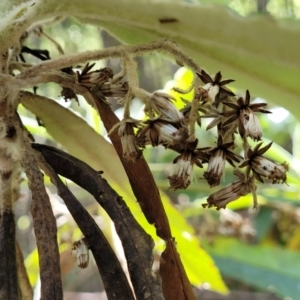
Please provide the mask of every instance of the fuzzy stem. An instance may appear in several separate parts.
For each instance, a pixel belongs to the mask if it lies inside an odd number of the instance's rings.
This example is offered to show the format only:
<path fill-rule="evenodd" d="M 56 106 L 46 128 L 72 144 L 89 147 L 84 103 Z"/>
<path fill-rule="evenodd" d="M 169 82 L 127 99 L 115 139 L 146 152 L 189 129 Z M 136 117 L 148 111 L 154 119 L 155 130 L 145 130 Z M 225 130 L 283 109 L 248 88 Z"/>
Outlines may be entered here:
<path fill-rule="evenodd" d="M 139 82 L 137 68 L 137 64 L 130 55 L 126 54 L 124 50 L 124 62 L 126 70 L 128 80 L 128 84 L 133 94 L 138 98 L 145 103 L 148 103 L 150 98 L 150 93 L 144 90 L 139 87 Z"/>
<path fill-rule="evenodd" d="M 123 119 L 125 120 L 129 118 L 130 118 L 130 107 L 131 101 L 133 97 L 133 96 L 130 90 L 129 90 L 124 98 L 124 112 Z"/>
<path fill-rule="evenodd" d="M 164 40 L 164 41 L 155 42 L 148 44 L 135 45 L 131 46 L 125 45 L 117 46 L 95 51 L 89 51 L 81 53 L 68 56 L 64 55 L 58 58 L 46 61 L 45 61 L 30 68 L 18 75 L 17 78 L 26 80 L 28 78 L 40 73 L 49 71 L 54 69 L 58 70 L 63 68 L 93 60 L 100 60 L 110 58 L 117 58 L 121 57 L 126 53 L 127 55 L 140 56 L 156 51 L 159 52 L 167 53 L 175 58 L 179 62 L 195 71 L 200 73 L 202 69 L 198 66 L 196 62 L 188 56 L 172 42 Z"/>
<path fill-rule="evenodd" d="M 110 83 L 113 84 L 120 82 L 126 75 L 126 72 L 124 59 L 122 59 L 121 62 L 121 71 L 119 73 L 115 74 L 113 78 Z"/>
<path fill-rule="evenodd" d="M 21 162 L 28 179 L 28 185 L 32 193 L 31 213 L 33 218 L 33 223 L 37 242 L 37 246 L 39 254 L 40 275 L 41 281 L 41 295 L 42 299 L 48 299 L 59 300 L 63 298 L 61 278 L 59 254 L 57 242 L 57 230 L 55 218 L 53 214 L 49 198 L 44 185 L 43 176 L 38 166 L 38 161 L 34 153 L 27 141 L 23 141 L 23 150 Z"/>

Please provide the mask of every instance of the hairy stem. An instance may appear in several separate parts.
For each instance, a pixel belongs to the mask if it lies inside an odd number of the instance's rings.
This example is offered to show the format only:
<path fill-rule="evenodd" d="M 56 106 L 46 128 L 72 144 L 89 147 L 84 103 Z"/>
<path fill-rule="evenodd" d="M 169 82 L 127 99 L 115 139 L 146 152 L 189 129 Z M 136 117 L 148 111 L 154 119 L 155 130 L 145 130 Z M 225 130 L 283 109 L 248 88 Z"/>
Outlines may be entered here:
<path fill-rule="evenodd" d="M 47 72 L 51 70 L 58 70 L 63 68 L 93 60 L 99 60 L 111 58 L 122 58 L 125 52 L 128 55 L 137 56 L 141 56 L 155 51 L 159 52 L 166 53 L 174 57 L 177 61 L 186 66 L 190 68 L 196 72 L 200 73 L 202 69 L 198 66 L 196 62 L 184 53 L 177 45 L 170 41 L 165 40 L 163 41 L 155 42 L 148 44 L 132 45 L 134 46 L 125 45 L 117 46 L 95 51 L 89 51 L 77 54 L 71 55 L 62 55 L 61 57 L 47 61 L 45 61 L 30 68 L 29 68 L 17 76 L 17 78 L 25 80 L 29 77 L 35 76 L 36 74 L 40 74 L 43 72 Z"/>

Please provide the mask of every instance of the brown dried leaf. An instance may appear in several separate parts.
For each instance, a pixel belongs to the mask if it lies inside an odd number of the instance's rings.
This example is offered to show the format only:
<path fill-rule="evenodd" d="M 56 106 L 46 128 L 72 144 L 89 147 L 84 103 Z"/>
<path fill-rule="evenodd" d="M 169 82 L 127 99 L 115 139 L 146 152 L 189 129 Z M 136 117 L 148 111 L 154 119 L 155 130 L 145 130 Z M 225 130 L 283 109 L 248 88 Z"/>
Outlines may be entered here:
<path fill-rule="evenodd" d="M 196 299 L 194 294 L 191 288 L 183 266 L 178 253 L 176 249 L 175 243 L 173 239 L 167 242 L 166 248 L 163 252 L 161 256 L 160 271 L 160 275 L 164 278 L 162 286 L 165 298 L 167 299 L 186 300 L 191 300 Z"/>
<path fill-rule="evenodd" d="M 159 192 L 149 167 L 143 156 L 132 165 L 130 165 L 123 159 L 121 142 L 119 137 L 115 132 L 110 138 L 118 154 L 126 172 L 135 196 L 140 205 L 141 208 L 149 223 L 155 225 L 157 235 L 166 241 L 170 241 L 172 236 L 169 222 L 160 197 Z M 181 285 L 185 295 L 188 297 L 184 299 L 195 299 L 193 293 L 191 286 L 187 278 L 184 268 L 176 251 L 172 251 L 170 254 L 171 259 L 165 259 L 165 268 L 168 269 L 172 268 L 173 260 L 177 262 L 173 270 L 174 276 L 180 278 Z M 104 104 L 96 95 L 92 93 L 93 98 L 105 127 L 108 132 L 119 120 L 108 105 Z M 164 295 L 167 300 L 179 299 L 177 298 L 169 298 L 168 295 L 172 293 L 174 285 L 170 286 L 166 285 L 168 280 L 169 275 L 165 272 L 161 273 L 163 284 L 166 288 L 163 289 Z"/>

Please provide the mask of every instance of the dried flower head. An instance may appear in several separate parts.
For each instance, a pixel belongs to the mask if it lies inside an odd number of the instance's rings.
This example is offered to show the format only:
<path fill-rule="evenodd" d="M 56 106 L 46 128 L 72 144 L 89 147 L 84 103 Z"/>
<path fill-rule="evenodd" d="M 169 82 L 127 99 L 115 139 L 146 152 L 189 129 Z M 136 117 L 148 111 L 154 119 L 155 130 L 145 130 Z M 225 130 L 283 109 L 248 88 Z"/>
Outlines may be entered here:
<path fill-rule="evenodd" d="M 263 183 L 264 182 L 262 177 L 265 177 L 272 181 L 273 185 L 275 183 L 286 182 L 287 177 L 286 176 L 286 171 L 288 171 L 288 165 L 286 162 L 279 164 L 263 156 L 264 153 L 272 146 L 272 142 L 260 149 L 262 143 L 257 144 L 253 150 L 249 148 L 246 154 L 246 160 L 242 162 L 242 164 L 238 167 L 242 168 L 247 166 L 246 174 L 249 174 L 251 170 L 255 178 L 259 181 Z"/>
<path fill-rule="evenodd" d="M 230 96 L 234 96 L 235 94 L 224 85 L 226 85 L 230 83 L 236 81 L 231 79 L 221 81 L 222 77 L 221 72 L 216 73 L 213 79 L 208 73 L 206 73 L 203 69 L 200 74 L 198 72 L 197 74 L 205 85 L 202 88 L 205 90 L 207 90 L 209 98 L 212 100 L 217 108 L 220 103 L 222 94 L 225 95 Z"/>
<path fill-rule="evenodd" d="M 207 180 L 208 184 L 212 187 L 220 184 L 221 177 L 223 176 L 225 167 L 226 160 L 235 168 L 233 161 L 238 162 L 243 158 L 229 149 L 234 146 L 234 142 L 223 143 L 222 137 L 223 136 L 219 135 L 216 147 L 210 148 L 206 150 L 210 157 L 207 170 L 204 174 L 204 178 Z"/>
<path fill-rule="evenodd" d="M 228 117 L 226 121 L 222 123 L 224 127 L 231 123 L 237 120 L 239 121 L 238 126 L 241 137 L 249 137 L 255 141 L 259 141 L 262 136 L 262 131 L 257 117 L 255 112 L 272 113 L 262 108 L 268 104 L 266 103 L 256 103 L 250 104 L 250 94 L 247 89 L 245 99 L 241 97 L 237 99 L 237 104 L 231 103 L 233 102 L 228 102 L 224 101 L 223 103 L 233 109 L 223 113 L 224 116 Z"/>
<path fill-rule="evenodd" d="M 135 134 L 134 133 L 134 128 L 138 128 L 140 125 L 140 121 L 129 117 L 116 124 L 113 127 L 108 134 L 109 135 L 113 132 L 118 128 L 118 134 L 120 137 L 123 150 L 123 156 L 126 161 L 130 162 L 134 162 L 140 157 L 141 153 L 141 151 L 138 146 Z"/>
<path fill-rule="evenodd" d="M 125 96 L 127 94 L 128 90 L 128 83 L 126 82 L 122 82 L 124 83 L 105 83 L 101 85 L 94 87 L 94 91 L 95 89 L 99 92 L 105 97 L 112 97 L 121 98 Z"/>
<path fill-rule="evenodd" d="M 89 262 L 89 246 L 85 238 L 82 239 L 73 243 L 73 246 L 71 250 L 71 252 L 73 255 L 76 251 L 77 265 L 80 268 L 85 268 L 88 266 Z"/>
<path fill-rule="evenodd" d="M 187 128 L 179 126 L 180 124 L 177 122 L 171 122 L 162 118 L 158 118 L 150 119 L 144 122 L 146 126 L 139 130 L 137 134 L 138 145 L 144 148 L 146 145 L 150 145 L 155 146 L 162 145 L 166 147 L 174 146 L 178 144 L 182 144 L 188 137 Z"/>
<path fill-rule="evenodd" d="M 150 109 L 154 110 L 156 113 L 164 118 L 169 120 L 172 122 L 178 122 L 182 121 L 183 117 L 182 113 L 180 112 L 172 102 L 172 100 L 176 99 L 166 93 L 158 92 L 154 92 L 151 97 L 150 100 L 150 104 L 149 102 Z M 147 110 L 149 109 L 148 107 Z"/>
<path fill-rule="evenodd" d="M 113 78 L 113 71 L 109 68 L 103 68 L 98 70 L 92 71 L 90 71 L 96 63 L 90 65 L 87 63 L 80 73 L 77 70 L 76 75 L 76 82 L 90 88 L 92 87 L 101 85 L 105 83 L 109 82 L 110 79 Z"/>
<path fill-rule="evenodd" d="M 211 108 L 206 107 L 206 102 L 199 102 L 197 105 L 197 115 L 196 120 L 197 124 L 201 127 L 201 117 L 205 117 L 206 114 L 208 114 Z M 191 117 L 192 111 L 192 107 L 191 102 L 181 97 L 181 99 L 186 105 L 179 111 L 183 114 L 184 118 L 184 123 L 187 123 L 188 125 L 189 120 Z M 204 114 L 202 116 L 200 113 L 200 112 Z"/>
<path fill-rule="evenodd" d="M 194 164 L 195 164 L 202 169 L 202 163 L 207 161 L 208 158 L 206 153 L 200 150 L 201 149 L 196 149 L 198 142 L 197 138 L 195 141 L 187 144 L 185 148 L 180 155 L 175 158 L 173 162 L 175 165 L 168 178 L 169 179 L 170 187 L 175 190 L 180 189 L 186 189 L 190 185 L 193 169 Z"/>
<path fill-rule="evenodd" d="M 252 192 L 253 196 L 254 208 L 258 207 L 257 206 L 256 190 L 256 186 L 254 183 L 254 178 L 245 178 L 244 174 L 237 172 L 233 172 L 240 178 L 236 181 L 235 181 L 223 188 L 210 195 L 207 199 L 207 203 L 202 205 L 204 207 L 216 207 L 218 210 L 222 208 L 226 208 L 227 204 L 238 199 L 242 196 L 244 196 L 251 192 Z"/>
<path fill-rule="evenodd" d="M 64 87 L 62 87 L 61 95 L 64 99 L 66 101 L 74 99 L 78 104 L 79 102 L 78 98 L 76 94 L 72 89 Z"/>

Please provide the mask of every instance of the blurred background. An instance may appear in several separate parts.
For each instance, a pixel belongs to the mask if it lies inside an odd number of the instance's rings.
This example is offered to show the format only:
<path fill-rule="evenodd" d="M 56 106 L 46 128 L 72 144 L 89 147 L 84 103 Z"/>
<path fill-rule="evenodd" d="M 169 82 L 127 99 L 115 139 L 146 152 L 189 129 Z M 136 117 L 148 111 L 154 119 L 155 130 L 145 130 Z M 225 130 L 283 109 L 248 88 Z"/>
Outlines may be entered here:
<path fill-rule="evenodd" d="M 252 197 L 248 196 L 230 204 L 226 210 L 203 209 L 201 205 L 209 195 L 221 187 L 211 189 L 202 178 L 203 170 L 195 169 L 195 180 L 186 190 L 172 191 L 168 189 L 167 175 L 177 154 L 162 147 L 144 149 L 144 155 L 149 164 L 159 188 L 181 214 L 174 214 L 167 209 L 168 217 L 174 222 L 183 222 L 196 238 L 198 246 L 205 250 L 203 256 L 194 256 L 193 247 L 181 242 L 180 254 L 192 255 L 190 263 L 185 263 L 186 270 L 191 276 L 198 299 L 258 299 L 274 299 L 295 300 L 300 298 L 300 124 L 291 111 L 273 104 L 272 99 L 262 99 L 259 95 L 251 94 L 254 101 L 267 102 L 272 114 L 259 116 L 263 132 L 263 142 L 275 141 L 268 154 L 269 158 L 281 163 L 285 161 L 290 162 L 287 184 L 274 185 L 266 183 L 258 185 L 258 198 L 259 206 L 257 210 L 252 209 Z M 76 267 L 76 259 L 70 253 L 73 242 L 82 238 L 81 233 L 47 177 L 45 178 L 53 209 L 57 220 L 63 282 L 66 299 L 105 299 L 100 277 L 92 258 L 89 266 L 83 270 Z M 137 58 L 139 73 L 140 86 L 150 92 L 161 89 L 172 94 L 177 100 L 176 105 L 181 108 L 185 105 L 180 99 L 180 95 L 173 92 L 171 87 L 188 88 L 193 78 L 192 72 L 157 54 Z M 46 33 L 56 40 L 62 47 L 65 53 L 75 53 L 118 45 L 119 41 L 107 32 L 91 25 L 83 25 L 70 17 L 45 29 Z M 300 0 L 216 0 L 198 2 L 223 6 L 238 15 L 249 18 L 261 15 L 274 19 L 297 20 L 300 16 Z M 33 286 L 38 287 L 38 259 L 30 212 L 31 196 L 24 177 L 21 187 L 20 197 L 16 204 L 17 238 L 22 248 L 30 280 Z M 79 96 L 79 102 L 67 101 L 60 96 L 60 88 L 53 83 L 38 87 L 37 93 L 47 96 L 85 120 L 98 133 L 106 137 L 106 133 L 96 112 Z M 121 247 L 111 222 L 106 214 L 90 195 L 68 180 L 68 185 L 93 216 L 126 267 Z M 64 149 L 64 145 L 57 143 L 44 127 L 38 124 L 35 116 L 20 105 L 19 112 L 24 123 L 38 142 Z M 212 146 L 216 141 L 216 132 L 212 130 L 206 131 L 205 127 L 211 120 L 204 119 L 202 126 L 196 129 L 200 147 Z M 48 49 L 52 58 L 59 55 L 53 44 L 43 37 L 32 36 L 25 42 L 26 46 L 36 49 Z M 217 292 L 225 292 L 226 288 L 214 283 L 214 273 L 209 277 L 205 278 L 205 272 L 209 272 L 209 262 L 206 253 L 211 256 L 230 292 L 228 296 Z M 107 66 L 113 69 L 115 73 L 120 70 L 119 59 L 111 59 L 107 61 L 97 62 L 96 68 Z M 131 106 L 131 115 L 136 118 L 142 118 L 143 104 L 136 98 Z M 227 166 L 222 186 L 226 185 L 234 180 L 231 167 Z M 164 244 L 157 240 L 154 268 L 157 272 L 160 252 Z M 122 117 L 122 109 L 115 99 L 109 99 L 116 114 Z M 190 235 L 183 227 L 175 230 L 174 237 L 182 236 L 188 240 Z M 237 95 L 244 96 L 245 92 L 232 84 L 231 88 Z M 34 57 L 24 54 L 26 62 L 39 62 Z M 192 99 L 193 94 L 189 93 L 183 97 L 188 100 Z M 223 76 L 227 80 L 226 69 L 221 69 Z M 205 62 L 198 62 L 206 71 Z M 88 146 L 84 155 L 88 156 Z M 135 214 L 139 221 L 140 213 Z M 98 293 L 93 295 L 85 294 L 93 292 Z"/>

